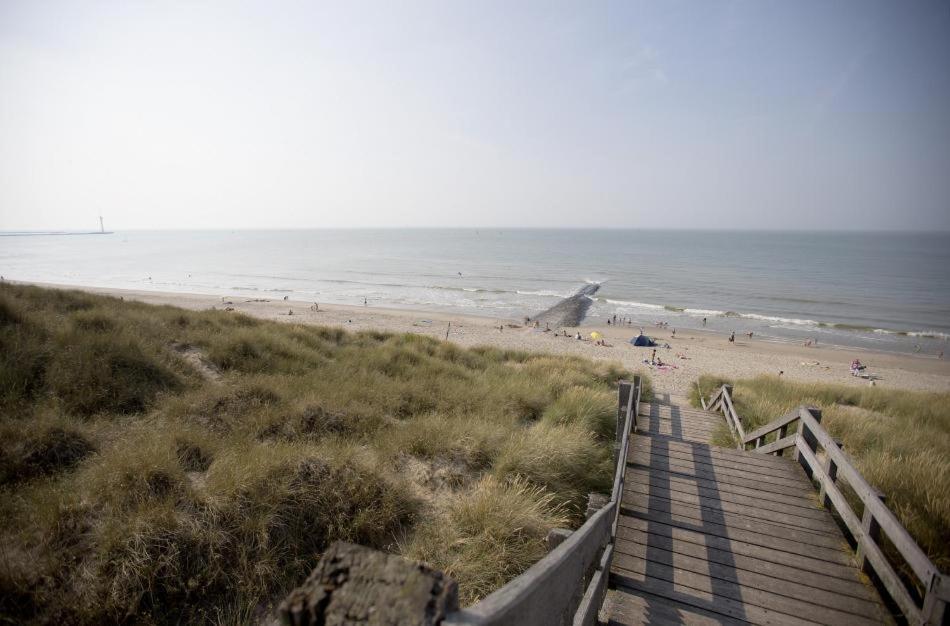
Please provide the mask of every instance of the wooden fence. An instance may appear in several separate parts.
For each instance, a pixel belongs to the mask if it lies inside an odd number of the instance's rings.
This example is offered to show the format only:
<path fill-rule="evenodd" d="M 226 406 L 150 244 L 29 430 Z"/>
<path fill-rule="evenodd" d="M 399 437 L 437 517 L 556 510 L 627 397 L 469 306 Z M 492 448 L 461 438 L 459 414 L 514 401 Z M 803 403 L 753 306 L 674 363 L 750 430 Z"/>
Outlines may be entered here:
<path fill-rule="evenodd" d="M 635 428 L 643 381 L 636 375 L 633 382 L 620 382 L 615 449 L 615 474 L 611 492 L 602 508 L 589 507 L 587 521 L 529 569 L 476 604 L 459 610 L 453 583 L 448 584 L 442 574 L 394 557 L 356 546 L 334 544 L 305 583 L 290 594 L 280 607 L 282 623 L 300 626 L 333 622 L 329 614 L 335 611 L 346 616 L 347 623 L 436 623 L 446 626 L 591 626 L 596 623 L 606 592 L 625 478 L 625 470 L 631 432 Z M 378 613 L 378 605 L 397 603 L 401 606 L 388 608 L 385 620 Z M 334 607 L 333 593 L 339 598 Z"/>
<path fill-rule="evenodd" d="M 858 562 L 864 571 L 871 575 L 890 597 L 910 624 L 940 625 L 950 618 L 945 606 L 950 599 L 950 578 L 940 572 L 884 503 L 884 497 L 860 475 L 850 458 L 821 425 L 821 412 L 818 408 L 802 406 L 747 434 L 732 402 L 732 386 L 723 384 L 703 406 L 709 410 L 722 412 L 741 449 L 782 456 L 788 451 L 794 455 L 818 489 L 821 503 L 835 512 L 854 540 Z M 857 513 L 838 483 L 843 478 L 861 506 Z M 898 573 L 898 569 L 911 573 L 914 580 L 908 586 Z M 902 568 L 891 560 L 895 551 L 907 566 Z M 882 541 L 885 537 L 894 550 L 882 550 Z"/>

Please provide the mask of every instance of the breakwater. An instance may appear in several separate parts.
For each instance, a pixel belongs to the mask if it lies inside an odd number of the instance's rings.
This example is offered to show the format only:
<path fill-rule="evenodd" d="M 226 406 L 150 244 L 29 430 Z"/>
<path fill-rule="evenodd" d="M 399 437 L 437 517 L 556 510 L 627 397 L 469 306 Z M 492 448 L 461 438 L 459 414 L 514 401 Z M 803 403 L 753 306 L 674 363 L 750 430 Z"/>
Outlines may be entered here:
<path fill-rule="evenodd" d="M 534 320 L 554 326 L 578 326 L 583 320 L 593 302 L 592 296 L 600 289 L 600 283 L 588 283 L 583 286 L 575 293 L 535 316 Z"/>

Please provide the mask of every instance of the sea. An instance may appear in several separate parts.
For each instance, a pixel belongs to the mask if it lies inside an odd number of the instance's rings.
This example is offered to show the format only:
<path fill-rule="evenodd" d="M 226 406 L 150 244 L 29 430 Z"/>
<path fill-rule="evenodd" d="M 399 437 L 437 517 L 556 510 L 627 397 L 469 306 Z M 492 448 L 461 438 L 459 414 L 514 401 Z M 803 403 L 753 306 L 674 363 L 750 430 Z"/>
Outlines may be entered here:
<path fill-rule="evenodd" d="M 0 273 L 5 279 L 143 290 L 204 293 L 247 299 L 281 299 L 369 306 L 472 314 L 517 320 L 543 311 L 587 285 L 598 285 L 584 324 L 603 324 L 615 315 L 647 333 L 659 323 L 675 329 L 704 329 L 725 334 L 753 332 L 756 338 L 785 342 L 807 342 L 935 356 L 946 348 L 950 333 L 950 233 L 795 232 L 523 229 L 356 229 L 336 230 L 121 231 L 110 234 L 0 234 Z"/>

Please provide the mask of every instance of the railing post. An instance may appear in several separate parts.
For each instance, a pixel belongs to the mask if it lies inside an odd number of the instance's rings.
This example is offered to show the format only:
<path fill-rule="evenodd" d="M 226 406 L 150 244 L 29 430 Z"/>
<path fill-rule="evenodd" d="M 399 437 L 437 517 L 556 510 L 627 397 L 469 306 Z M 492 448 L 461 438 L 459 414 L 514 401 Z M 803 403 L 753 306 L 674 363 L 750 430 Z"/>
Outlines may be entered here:
<path fill-rule="evenodd" d="M 837 479 L 838 466 L 831 458 L 826 449 L 826 458 L 825 469 L 827 474 L 832 482 L 835 483 Z M 830 500 L 826 494 L 827 489 L 824 483 L 822 483 L 819 490 L 819 500 L 825 508 L 830 506 Z M 843 449 L 843 442 L 839 439 L 833 439 L 834 444 L 840 449 Z"/>
<path fill-rule="evenodd" d="M 719 407 L 724 416 L 729 427 L 734 436 L 739 437 L 734 424 L 729 414 L 728 407 L 724 397 L 728 394 L 728 395 L 731 400 L 733 387 L 731 384 L 722 384 L 722 395 L 720 396 Z"/>
<path fill-rule="evenodd" d="M 870 506 L 865 505 L 862 517 L 862 528 L 871 541 L 877 544 L 880 536 L 880 527 L 873 515 Z M 860 569 L 867 573 L 869 568 L 869 564 L 864 551 L 859 542 L 856 555 Z M 882 493 L 878 492 L 876 495 L 882 503 L 886 503 L 886 496 Z"/>
<path fill-rule="evenodd" d="M 784 439 L 788 433 L 788 424 L 785 424 L 780 427 L 776 440 Z M 775 452 L 775 455 L 780 457 L 784 456 L 784 449 L 780 449 Z"/>
<path fill-rule="evenodd" d="M 628 381 L 620 381 L 618 387 L 618 404 L 617 417 L 615 431 L 614 458 L 614 464 L 615 468 L 619 460 L 620 448 L 622 444 L 624 426 L 627 410 L 627 404 L 635 401 L 634 395 L 635 391 L 635 387 L 633 383 Z"/>
<path fill-rule="evenodd" d="M 922 609 L 922 622 L 927 625 L 939 626 L 945 622 L 946 608 L 946 604 L 950 595 L 950 578 L 938 572 L 935 572 L 925 593 Z"/>
<path fill-rule="evenodd" d="M 816 436 L 807 426 L 803 420 L 799 420 L 799 431 L 800 435 L 811 451 L 816 452 L 818 443 Z M 810 481 L 813 476 L 813 470 L 796 449 L 796 457 L 799 461 Z M 821 410 L 815 407 L 802 407 L 802 410 L 808 411 L 815 420 L 820 424 L 822 419 L 822 414 Z"/>

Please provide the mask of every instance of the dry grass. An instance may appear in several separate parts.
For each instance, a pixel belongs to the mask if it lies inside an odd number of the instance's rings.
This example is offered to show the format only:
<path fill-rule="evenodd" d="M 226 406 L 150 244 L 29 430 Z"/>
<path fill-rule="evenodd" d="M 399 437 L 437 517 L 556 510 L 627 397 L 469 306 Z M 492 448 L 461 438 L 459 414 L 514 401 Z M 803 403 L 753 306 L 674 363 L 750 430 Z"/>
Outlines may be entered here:
<path fill-rule="evenodd" d="M 0 284 L 0 604 L 0 622 L 248 623 L 255 620 L 308 572 L 328 543 L 339 538 L 430 560 L 458 578 L 464 599 L 477 599 L 525 569 L 544 553 L 544 536 L 551 527 L 577 523 L 588 491 L 608 489 L 617 379 L 630 375 L 616 365 L 488 348 L 465 349 L 425 337 L 270 323 L 223 311 L 192 312 L 70 292 Z M 428 484 L 403 474 L 407 467 L 449 468 Z"/>
<path fill-rule="evenodd" d="M 748 430 L 767 423 L 802 404 L 818 406 L 822 409 L 822 424 L 834 436 L 840 439 L 862 475 L 888 497 L 888 505 L 942 572 L 950 570 L 950 394 L 887 390 L 879 387 L 803 384 L 764 376 L 753 379 L 734 381 L 733 403 Z M 699 384 L 707 396 L 726 380 L 703 377 Z M 692 400 L 698 406 L 698 395 L 694 389 Z"/>

